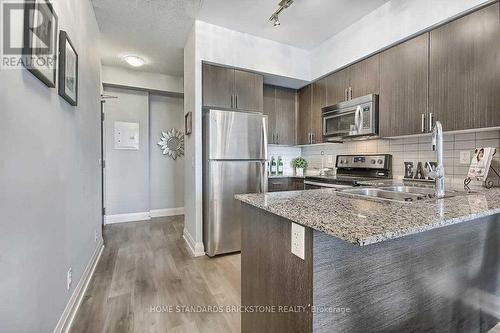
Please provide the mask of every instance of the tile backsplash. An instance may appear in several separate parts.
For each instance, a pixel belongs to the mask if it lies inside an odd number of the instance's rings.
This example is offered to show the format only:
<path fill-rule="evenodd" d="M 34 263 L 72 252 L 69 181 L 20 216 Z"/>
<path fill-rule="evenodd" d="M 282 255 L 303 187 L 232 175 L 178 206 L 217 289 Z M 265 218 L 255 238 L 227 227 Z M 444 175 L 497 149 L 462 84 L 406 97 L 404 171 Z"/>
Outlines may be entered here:
<path fill-rule="evenodd" d="M 435 154 L 431 145 L 431 134 L 420 137 L 413 137 L 393 139 L 386 139 L 359 141 L 352 141 L 341 144 L 325 144 L 302 147 L 302 156 L 308 160 L 311 168 L 322 168 L 322 162 L 325 167 L 335 167 L 335 156 L 341 154 L 361 154 L 378 153 L 391 154 L 393 158 L 393 178 L 402 178 L 404 174 L 404 162 L 413 162 L 416 168 L 417 162 L 436 161 Z M 455 183 L 463 181 L 467 174 L 469 167 L 469 163 L 460 163 L 460 152 L 469 151 L 471 159 L 476 147 L 495 147 L 499 152 L 494 156 L 493 167 L 500 172 L 500 130 L 444 135 L 444 165 L 447 180 Z M 500 180 L 496 178 L 496 186 L 500 186 Z M 328 162 L 333 160 L 333 164 Z"/>

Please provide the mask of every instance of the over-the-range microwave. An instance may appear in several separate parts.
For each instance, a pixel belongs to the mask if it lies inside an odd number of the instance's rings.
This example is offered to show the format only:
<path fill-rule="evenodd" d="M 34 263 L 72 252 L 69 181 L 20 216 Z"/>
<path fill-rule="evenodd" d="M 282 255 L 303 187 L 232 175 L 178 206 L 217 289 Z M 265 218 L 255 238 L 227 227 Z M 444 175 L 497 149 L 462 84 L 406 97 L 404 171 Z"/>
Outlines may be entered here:
<path fill-rule="evenodd" d="M 364 138 L 378 135 L 378 95 L 371 94 L 323 108 L 322 111 L 323 136 L 326 141 L 337 141 L 350 138 Z"/>

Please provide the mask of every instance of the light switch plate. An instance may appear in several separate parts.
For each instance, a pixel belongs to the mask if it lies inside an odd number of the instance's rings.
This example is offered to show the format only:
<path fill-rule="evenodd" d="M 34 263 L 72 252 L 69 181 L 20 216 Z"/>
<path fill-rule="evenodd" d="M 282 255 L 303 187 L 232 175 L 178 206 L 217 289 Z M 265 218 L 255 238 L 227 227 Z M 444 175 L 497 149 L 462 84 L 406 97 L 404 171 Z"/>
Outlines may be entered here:
<path fill-rule="evenodd" d="M 334 162 L 334 156 L 332 155 L 328 155 L 328 162 L 329 164 L 333 164 Z"/>
<path fill-rule="evenodd" d="M 291 231 L 291 252 L 298 257 L 304 260 L 305 258 L 305 229 L 303 226 L 293 223 L 292 222 Z"/>
<path fill-rule="evenodd" d="M 460 164 L 470 164 L 471 160 L 471 152 L 469 151 L 460 151 Z"/>

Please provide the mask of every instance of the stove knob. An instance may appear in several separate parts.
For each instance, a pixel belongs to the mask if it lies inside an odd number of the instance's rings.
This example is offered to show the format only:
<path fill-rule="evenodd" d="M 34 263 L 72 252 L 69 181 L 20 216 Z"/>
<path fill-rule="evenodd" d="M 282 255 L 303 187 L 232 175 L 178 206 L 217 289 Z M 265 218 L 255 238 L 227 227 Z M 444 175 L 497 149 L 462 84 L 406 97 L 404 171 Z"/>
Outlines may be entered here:
<path fill-rule="evenodd" d="M 371 162 L 371 164 L 376 164 L 376 160 L 372 159 Z"/>
<path fill-rule="evenodd" d="M 383 160 L 381 159 L 379 159 L 378 162 L 378 164 L 383 164 Z"/>

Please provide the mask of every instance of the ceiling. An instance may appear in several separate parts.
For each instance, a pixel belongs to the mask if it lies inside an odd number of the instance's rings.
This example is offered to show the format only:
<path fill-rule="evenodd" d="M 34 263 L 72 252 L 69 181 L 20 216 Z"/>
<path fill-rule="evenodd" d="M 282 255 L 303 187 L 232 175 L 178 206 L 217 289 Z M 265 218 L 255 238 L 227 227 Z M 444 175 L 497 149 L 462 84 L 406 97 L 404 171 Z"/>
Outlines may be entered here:
<path fill-rule="evenodd" d="M 280 42 L 305 49 L 312 49 L 389 0 L 297 0 L 280 15 L 281 26 L 275 27 L 267 20 L 278 7 L 279 0 L 92 0 L 102 37 L 102 65 L 129 67 L 122 59 L 124 55 L 133 54 L 145 58 L 147 64 L 139 70 L 178 76 L 183 76 L 183 47 L 195 19 Z"/>
<path fill-rule="evenodd" d="M 101 33 L 101 55 L 103 65 L 116 66 L 130 68 L 123 60 L 123 56 L 130 54 L 141 56 L 146 60 L 146 65 L 140 68 L 141 71 L 153 72 L 177 76 L 183 76 L 183 48 L 196 16 L 201 6 L 201 0 L 92 0 L 96 16 Z"/>
<path fill-rule="evenodd" d="M 308 50 L 317 46 L 327 39 L 350 25 L 389 0 L 294 0 L 293 4 L 279 15 L 281 26 L 275 27 L 268 19 L 278 7 L 279 0 L 204 0 L 203 6 L 197 18 L 203 21 L 238 31 L 262 37 Z"/>

